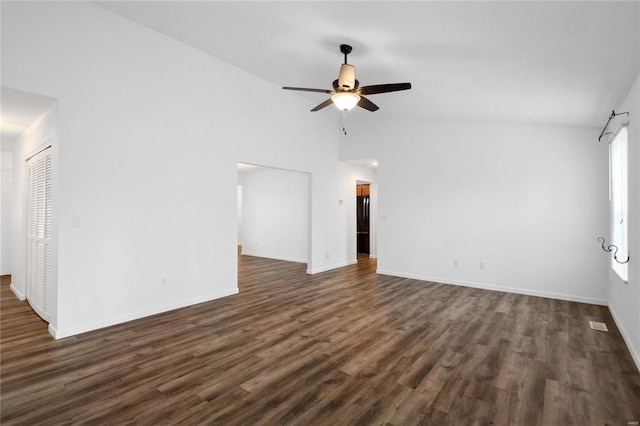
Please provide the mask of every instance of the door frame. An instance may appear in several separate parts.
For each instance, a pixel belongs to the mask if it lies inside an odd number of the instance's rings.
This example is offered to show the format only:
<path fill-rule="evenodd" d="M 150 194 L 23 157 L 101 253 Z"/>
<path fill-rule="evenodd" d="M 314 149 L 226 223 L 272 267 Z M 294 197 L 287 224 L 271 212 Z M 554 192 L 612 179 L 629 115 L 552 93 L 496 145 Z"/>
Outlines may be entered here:
<path fill-rule="evenodd" d="M 368 184 L 370 189 L 370 212 L 369 235 L 369 258 L 373 259 L 377 258 L 377 187 L 376 181 L 372 181 L 357 179 L 354 186 L 354 190 L 357 190 L 357 185 Z M 357 249 L 357 198 L 355 198 L 356 202 L 354 202 L 354 232 L 353 236 L 354 240 L 354 252 L 353 256 L 356 261 L 358 256 Z"/>

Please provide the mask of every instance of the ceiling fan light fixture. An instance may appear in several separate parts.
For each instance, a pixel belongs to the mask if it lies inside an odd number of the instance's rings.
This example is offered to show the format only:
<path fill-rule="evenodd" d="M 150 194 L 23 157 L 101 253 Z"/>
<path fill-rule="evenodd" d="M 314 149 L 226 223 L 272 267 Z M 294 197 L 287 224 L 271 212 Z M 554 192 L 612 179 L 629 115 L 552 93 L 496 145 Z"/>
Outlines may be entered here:
<path fill-rule="evenodd" d="M 353 109 L 357 105 L 361 98 L 358 94 L 350 92 L 341 92 L 334 94 L 331 98 L 332 101 L 337 108 L 343 111 L 347 111 Z"/>
<path fill-rule="evenodd" d="M 298 87 L 282 87 L 286 90 L 290 90 L 331 94 L 331 98 L 327 99 L 312 109 L 311 112 L 316 112 L 328 106 L 333 103 L 339 109 L 346 112 L 358 106 L 371 112 L 377 111 L 380 108 L 372 102 L 365 96 L 411 89 L 411 83 L 402 83 L 380 84 L 360 87 L 358 80 L 355 77 L 355 67 L 347 62 L 347 55 L 352 52 L 352 47 L 343 43 L 339 49 L 344 55 L 344 62 L 341 66 L 339 77 L 332 82 L 333 90 Z"/>

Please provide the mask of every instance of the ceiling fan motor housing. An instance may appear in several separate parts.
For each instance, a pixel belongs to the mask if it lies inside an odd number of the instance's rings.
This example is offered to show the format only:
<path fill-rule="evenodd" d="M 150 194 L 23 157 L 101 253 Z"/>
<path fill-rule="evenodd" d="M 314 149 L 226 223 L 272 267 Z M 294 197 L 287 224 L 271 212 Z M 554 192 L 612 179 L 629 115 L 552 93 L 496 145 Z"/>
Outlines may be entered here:
<path fill-rule="evenodd" d="M 341 67 L 338 82 L 339 88 L 346 90 L 353 90 L 355 87 L 355 66 L 347 64 L 343 64 Z"/>

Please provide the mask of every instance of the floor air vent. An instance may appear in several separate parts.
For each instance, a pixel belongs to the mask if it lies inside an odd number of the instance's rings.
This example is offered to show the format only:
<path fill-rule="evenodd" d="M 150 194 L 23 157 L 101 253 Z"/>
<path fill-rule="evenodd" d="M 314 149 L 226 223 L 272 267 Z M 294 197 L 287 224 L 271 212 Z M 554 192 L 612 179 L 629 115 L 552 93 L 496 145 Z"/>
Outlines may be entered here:
<path fill-rule="evenodd" d="M 599 331 L 603 331 L 607 332 L 608 330 L 606 324 L 602 322 L 589 321 L 589 322 L 591 329 L 597 330 Z"/>

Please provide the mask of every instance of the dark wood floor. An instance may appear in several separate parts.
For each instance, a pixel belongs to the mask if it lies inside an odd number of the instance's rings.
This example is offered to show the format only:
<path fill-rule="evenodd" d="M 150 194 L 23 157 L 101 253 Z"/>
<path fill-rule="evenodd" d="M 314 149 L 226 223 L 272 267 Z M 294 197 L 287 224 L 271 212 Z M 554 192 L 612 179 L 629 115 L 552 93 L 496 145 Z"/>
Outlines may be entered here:
<path fill-rule="evenodd" d="M 1 424 L 223 424 L 316 424 L 469 425 L 473 424 L 570 425 L 625 425 L 640 421 L 640 376 L 606 307 L 467 288 L 375 275 L 375 260 L 361 258 L 359 264 L 312 276 L 305 275 L 305 265 L 243 256 L 239 264 L 240 294 L 222 299 L 57 341 L 50 338 L 45 324 L 11 293 L 6 282 L 1 287 Z M 604 321 L 610 329 L 608 333 L 590 330 L 588 320 Z"/>

